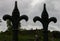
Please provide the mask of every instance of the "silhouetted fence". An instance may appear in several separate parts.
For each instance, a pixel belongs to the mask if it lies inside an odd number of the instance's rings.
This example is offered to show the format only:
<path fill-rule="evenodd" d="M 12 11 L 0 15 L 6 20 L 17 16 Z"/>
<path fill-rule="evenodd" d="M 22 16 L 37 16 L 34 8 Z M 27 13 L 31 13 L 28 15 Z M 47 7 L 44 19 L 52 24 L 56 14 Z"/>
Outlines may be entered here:
<path fill-rule="evenodd" d="M 13 37 L 12 41 L 18 41 L 18 37 L 19 27 L 20 22 L 18 21 L 22 21 L 20 20 L 25 19 L 27 21 L 28 21 L 28 17 L 25 15 L 20 16 L 20 15 L 17 5 L 17 0 L 15 3 L 14 11 L 13 9 L 12 16 L 8 15 L 4 15 L 3 18 L 5 21 L 8 19 L 12 22 L 12 29 L 13 35 L 12 33 Z M 53 21 L 55 24 L 57 21 L 58 20 L 54 17 L 49 18 L 49 16 L 46 10 L 46 4 L 44 4 L 44 8 L 42 13 L 41 18 L 37 16 L 33 18 L 33 20 L 34 22 L 39 21 L 42 23 L 43 29 L 43 41 L 48 41 L 48 26 L 51 21 Z M 38 34 L 35 35 L 36 37 L 34 41 L 39 41 L 39 39 Z M 21 25 L 20 26 L 21 28 Z"/>

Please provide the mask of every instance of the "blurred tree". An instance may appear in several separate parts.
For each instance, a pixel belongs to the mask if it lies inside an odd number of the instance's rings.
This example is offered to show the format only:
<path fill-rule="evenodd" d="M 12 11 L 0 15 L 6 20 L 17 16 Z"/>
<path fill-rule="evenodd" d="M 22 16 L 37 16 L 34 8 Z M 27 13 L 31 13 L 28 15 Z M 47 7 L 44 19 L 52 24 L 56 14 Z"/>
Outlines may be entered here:
<path fill-rule="evenodd" d="M 12 24 L 10 20 L 7 20 L 7 24 L 8 30 L 6 31 L 11 31 L 12 29 Z"/>

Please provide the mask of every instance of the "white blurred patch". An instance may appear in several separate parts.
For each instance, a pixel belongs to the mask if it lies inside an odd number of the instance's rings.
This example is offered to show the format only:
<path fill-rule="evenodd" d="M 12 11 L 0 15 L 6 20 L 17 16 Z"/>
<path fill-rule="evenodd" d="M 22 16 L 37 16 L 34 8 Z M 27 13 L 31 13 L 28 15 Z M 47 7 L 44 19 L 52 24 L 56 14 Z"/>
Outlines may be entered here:
<path fill-rule="evenodd" d="M 40 3 L 45 2 L 45 0 L 33 0 L 31 4 L 33 6 L 34 6 L 39 3 L 42 4 Z"/>
<path fill-rule="evenodd" d="M 60 1 L 56 1 L 58 0 L 51 2 L 53 3 L 55 8 L 53 8 L 60 11 L 60 4 L 59 6 L 60 2 Z"/>
<path fill-rule="evenodd" d="M 48 30 L 53 31 L 60 31 L 60 28 L 59 30 L 58 26 L 53 25 L 49 25 Z"/>
<path fill-rule="evenodd" d="M 21 29 L 31 30 L 31 29 L 35 30 L 36 29 L 42 29 L 42 26 L 35 26 L 30 25 L 26 26 L 21 26 Z"/>

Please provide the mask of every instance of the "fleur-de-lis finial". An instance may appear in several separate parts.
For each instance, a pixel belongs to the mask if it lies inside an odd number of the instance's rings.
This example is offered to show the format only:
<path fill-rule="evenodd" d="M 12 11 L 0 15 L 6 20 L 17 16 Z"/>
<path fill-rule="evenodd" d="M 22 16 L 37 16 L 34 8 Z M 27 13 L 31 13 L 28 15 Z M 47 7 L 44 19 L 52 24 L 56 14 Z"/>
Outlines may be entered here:
<path fill-rule="evenodd" d="M 8 15 L 4 15 L 3 18 L 5 21 L 8 19 L 12 22 L 12 26 L 13 30 L 12 29 L 13 35 L 13 40 L 11 41 L 18 41 L 18 37 L 19 25 L 19 23 L 21 28 L 20 20 L 21 22 L 22 19 L 26 19 L 24 20 L 28 21 L 28 16 L 24 15 L 20 16 L 20 15 L 17 5 L 17 1 L 15 1 L 15 5 L 14 9 L 12 13 L 12 16 Z"/>
<path fill-rule="evenodd" d="M 39 21 L 41 22 L 43 26 L 43 27 L 44 32 L 43 30 L 44 35 L 43 33 L 44 39 L 43 41 L 48 41 L 48 26 L 51 21 L 53 21 L 55 24 L 57 21 L 58 20 L 54 17 L 49 18 L 46 8 L 46 4 L 44 4 L 44 8 L 42 13 L 41 18 L 37 16 L 36 17 L 35 16 L 33 20 L 34 22 Z"/>

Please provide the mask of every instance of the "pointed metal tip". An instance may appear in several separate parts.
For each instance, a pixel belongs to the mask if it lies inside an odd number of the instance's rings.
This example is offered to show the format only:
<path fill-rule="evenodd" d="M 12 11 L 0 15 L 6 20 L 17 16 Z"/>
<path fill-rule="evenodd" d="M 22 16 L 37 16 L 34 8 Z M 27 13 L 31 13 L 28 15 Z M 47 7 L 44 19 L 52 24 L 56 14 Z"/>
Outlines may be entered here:
<path fill-rule="evenodd" d="M 14 2 L 17 3 L 17 1 Z"/>
<path fill-rule="evenodd" d="M 20 14 L 19 13 L 18 4 L 17 6 L 17 1 L 15 1 L 14 9 L 13 10 L 12 14 L 13 16 L 18 15 L 19 17 Z M 15 13 L 16 13 L 16 14 L 15 15 Z"/>
<path fill-rule="evenodd" d="M 14 9 L 18 9 L 17 2 L 16 0 L 15 3 Z"/>
<path fill-rule="evenodd" d="M 44 18 L 48 18 L 48 16 L 49 18 L 48 13 L 46 9 L 46 4 L 44 3 L 43 11 L 41 17 Z"/>
<path fill-rule="evenodd" d="M 45 2 L 44 5 L 45 6 L 46 6 Z"/>
<path fill-rule="evenodd" d="M 15 1 L 15 6 L 17 6 L 17 1 Z"/>
<path fill-rule="evenodd" d="M 44 9 L 46 9 L 46 4 L 44 2 Z"/>

